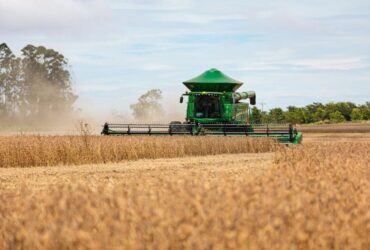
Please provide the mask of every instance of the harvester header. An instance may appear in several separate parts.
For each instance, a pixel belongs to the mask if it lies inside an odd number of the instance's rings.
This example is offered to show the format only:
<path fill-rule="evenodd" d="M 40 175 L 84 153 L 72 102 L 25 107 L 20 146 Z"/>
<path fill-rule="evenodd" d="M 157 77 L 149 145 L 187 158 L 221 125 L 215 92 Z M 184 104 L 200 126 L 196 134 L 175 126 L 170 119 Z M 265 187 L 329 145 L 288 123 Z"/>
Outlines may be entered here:
<path fill-rule="evenodd" d="M 180 103 L 184 103 L 184 96 L 187 96 L 187 108 L 185 122 L 174 121 L 167 125 L 159 124 L 115 124 L 105 123 L 102 134 L 109 135 L 204 135 L 245 136 L 274 137 L 279 141 L 285 143 L 300 143 L 302 136 L 292 125 L 255 124 L 253 120 L 253 115 L 251 112 L 250 105 L 256 105 L 256 95 L 255 91 L 236 92 L 244 83 L 228 76 L 216 69 L 210 69 L 202 74 L 182 83 L 190 90 L 181 95 L 180 99 Z M 241 101 L 249 99 L 249 103 Z"/>

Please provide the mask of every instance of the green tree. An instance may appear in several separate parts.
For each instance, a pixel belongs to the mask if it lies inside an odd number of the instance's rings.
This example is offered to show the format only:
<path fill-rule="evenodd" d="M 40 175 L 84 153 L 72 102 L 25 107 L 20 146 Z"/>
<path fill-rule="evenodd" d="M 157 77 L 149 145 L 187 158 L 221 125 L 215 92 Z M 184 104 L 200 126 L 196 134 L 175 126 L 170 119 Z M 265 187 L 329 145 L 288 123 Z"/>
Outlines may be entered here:
<path fill-rule="evenodd" d="M 261 122 L 267 124 L 267 123 L 271 123 L 271 116 L 266 111 L 262 111 L 264 112 L 261 112 Z"/>
<path fill-rule="evenodd" d="M 340 111 L 336 111 L 332 113 L 331 112 L 329 119 L 330 117 L 330 121 L 335 122 L 344 122 L 346 119 L 345 118 Z"/>
<path fill-rule="evenodd" d="M 354 103 L 350 102 L 339 102 L 337 103 L 338 109 L 347 121 L 350 121 L 351 119 L 351 114 L 353 109 L 357 107 L 356 106 Z"/>
<path fill-rule="evenodd" d="M 306 108 L 302 108 L 303 118 L 304 116 L 304 122 L 302 123 L 311 123 L 315 122 L 314 115 L 314 113 L 312 113 L 308 110 Z"/>
<path fill-rule="evenodd" d="M 309 123 L 316 122 L 321 120 L 321 118 L 318 119 L 318 117 L 314 115 L 319 111 L 317 110 L 321 110 L 319 112 L 322 110 L 324 110 L 325 106 L 321 103 L 313 102 L 315 103 L 307 105 L 303 108 L 302 112 L 303 110 L 304 119 L 304 123 Z"/>
<path fill-rule="evenodd" d="M 314 102 L 313 104 L 310 104 L 305 107 L 306 110 L 313 115 L 315 113 L 316 113 L 319 108 L 323 109 L 326 107 L 321 103 Z"/>
<path fill-rule="evenodd" d="M 275 108 L 270 110 L 269 114 L 271 121 L 271 122 L 276 123 L 281 123 L 285 121 L 284 117 L 284 113 L 282 109 L 280 108 Z"/>
<path fill-rule="evenodd" d="M 261 110 L 259 110 L 255 105 L 252 109 L 252 112 L 253 122 L 257 124 L 262 123 L 262 115 Z"/>
<path fill-rule="evenodd" d="M 294 124 L 301 124 L 305 123 L 305 116 L 304 109 L 302 108 L 298 108 L 293 106 L 289 106 L 287 111 L 285 112 L 284 113 L 284 117 L 286 122 Z"/>
<path fill-rule="evenodd" d="M 324 108 L 319 107 L 313 115 L 315 121 L 323 121 L 325 118 L 325 112 L 326 112 Z"/>
<path fill-rule="evenodd" d="M 159 101 L 162 99 L 162 94 L 161 90 L 157 89 L 153 89 L 151 90 L 150 90 L 144 94 L 139 98 L 137 103 L 130 105 L 131 110 L 132 108 L 134 119 L 141 121 L 152 121 L 163 115 L 164 112 L 162 106 Z"/>
<path fill-rule="evenodd" d="M 326 119 L 330 119 L 330 115 L 335 112 L 338 111 L 338 107 L 335 102 L 330 102 L 325 105 L 325 111 L 324 120 Z"/>
<path fill-rule="evenodd" d="M 45 117 L 54 117 L 73 112 L 73 105 L 77 97 L 72 90 L 72 82 L 70 73 L 68 69 L 69 67 L 67 60 L 62 54 L 52 49 L 48 49 L 42 46 L 36 47 L 32 45 L 28 45 L 22 49 L 22 64 L 24 87 L 25 100 L 26 104 L 24 107 L 25 111 L 29 116 L 38 118 Z"/>
<path fill-rule="evenodd" d="M 350 102 L 337 102 L 339 103 L 329 102 L 325 107 L 326 113 L 326 117 L 324 118 L 330 118 L 330 115 L 335 112 L 338 111 L 342 114 L 345 119 L 345 120 L 350 121 L 351 119 L 351 117 L 352 109 L 356 108 L 356 105 L 354 103 Z"/>
<path fill-rule="evenodd" d="M 365 105 L 359 105 L 358 109 L 359 107 L 361 114 L 363 120 L 369 120 L 370 118 L 370 104 L 369 106 Z"/>
<path fill-rule="evenodd" d="M 351 120 L 356 121 L 363 120 L 364 117 L 363 116 L 362 112 L 360 108 L 354 108 L 351 113 Z"/>
<path fill-rule="evenodd" d="M 20 60 L 16 57 L 8 46 L 3 42 L 0 46 L 0 116 L 5 117 L 14 117 L 22 101 L 21 96 L 21 88 L 22 90 L 20 75 Z"/>

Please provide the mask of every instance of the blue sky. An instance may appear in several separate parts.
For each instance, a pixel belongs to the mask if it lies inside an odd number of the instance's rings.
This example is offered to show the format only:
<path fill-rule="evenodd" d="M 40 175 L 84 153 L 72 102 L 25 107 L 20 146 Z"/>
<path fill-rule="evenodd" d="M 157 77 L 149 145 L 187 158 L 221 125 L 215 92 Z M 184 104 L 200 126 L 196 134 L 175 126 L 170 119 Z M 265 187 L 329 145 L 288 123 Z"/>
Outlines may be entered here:
<path fill-rule="evenodd" d="M 130 114 L 129 106 L 143 93 L 152 88 L 162 89 L 164 96 L 164 105 L 168 113 L 182 113 L 185 107 L 177 103 L 179 96 L 187 89 L 180 83 L 197 75 L 210 68 L 218 68 L 232 77 L 245 82 L 241 90 L 256 90 L 259 103 L 266 103 L 265 108 L 293 105 L 304 105 L 314 102 L 323 102 L 347 100 L 359 103 L 370 101 L 370 1 L 360 0 L 347 1 L 333 0 L 290 1 L 242 0 L 217 1 L 205 0 L 109 0 L 103 1 L 83 0 L 0 0 L 0 40 L 7 42 L 16 54 L 25 44 L 43 45 L 58 50 L 68 58 L 72 67 L 75 89 L 80 97 L 77 105 L 90 115 L 109 114 L 114 109 L 123 114 Z"/>

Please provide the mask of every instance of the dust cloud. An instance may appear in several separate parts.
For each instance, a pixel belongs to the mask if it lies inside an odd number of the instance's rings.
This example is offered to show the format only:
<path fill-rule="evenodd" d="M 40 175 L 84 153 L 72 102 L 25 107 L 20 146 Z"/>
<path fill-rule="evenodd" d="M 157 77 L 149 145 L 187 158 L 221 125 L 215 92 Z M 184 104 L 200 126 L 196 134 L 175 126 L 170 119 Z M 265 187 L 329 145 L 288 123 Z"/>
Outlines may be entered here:
<path fill-rule="evenodd" d="M 40 106 L 38 114 L 33 116 L 28 116 L 0 117 L 0 135 L 50 135 L 72 135 L 81 134 L 83 130 L 93 135 L 97 135 L 101 133 L 102 127 L 105 122 L 114 123 L 144 123 L 167 124 L 173 121 L 185 122 L 186 108 L 186 102 L 180 104 L 177 98 L 168 98 L 164 97 L 160 102 L 163 111 L 149 117 L 145 117 L 139 120 L 134 118 L 130 109 L 128 103 L 122 103 L 122 107 L 126 107 L 126 111 L 114 109 L 107 107 L 106 111 L 102 112 L 98 112 L 92 108 L 96 104 L 89 101 L 83 101 L 80 99 L 73 105 L 73 109 L 69 111 L 61 110 L 60 112 L 50 111 L 50 105 L 59 105 L 55 102 L 48 102 L 48 106 Z M 53 95 L 47 91 L 42 96 Z"/>

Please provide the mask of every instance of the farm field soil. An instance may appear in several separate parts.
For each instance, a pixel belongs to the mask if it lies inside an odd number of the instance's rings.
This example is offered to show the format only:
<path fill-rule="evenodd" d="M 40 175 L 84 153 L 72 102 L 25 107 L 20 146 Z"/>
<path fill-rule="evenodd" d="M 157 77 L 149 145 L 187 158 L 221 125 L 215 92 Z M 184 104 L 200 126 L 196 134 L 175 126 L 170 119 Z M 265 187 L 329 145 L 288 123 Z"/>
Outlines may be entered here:
<path fill-rule="evenodd" d="M 272 164 L 273 160 L 273 153 L 262 153 L 260 154 L 228 154 L 211 156 L 193 157 L 173 158 L 169 159 L 141 160 L 127 162 L 114 164 L 102 164 L 71 166 L 45 167 L 19 168 L 0 168 L 0 175 L 1 187 L 8 191 L 13 191 L 31 188 L 35 191 L 42 191 L 49 188 L 50 185 L 68 184 L 76 182 L 82 182 L 95 185 L 100 184 L 106 184 L 115 185 L 140 176 L 143 178 L 169 175 L 175 178 L 189 172 L 189 171 L 195 175 L 199 174 L 214 173 L 223 173 L 239 171 L 246 172 L 252 175 L 260 173 Z"/>
<path fill-rule="evenodd" d="M 314 124 L 302 125 L 298 125 L 297 127 L 300 131 L 304 132 L 313 133 L 370 133 L 370 122 L 363 122 L 361 123 L 346 123 L 330 124 L 312 125 Z"/>
<path fill-rule="evenodd" d="M 276 148 L 277 152 L 240 154 L 230 154 L 130 161 L 114 164 L 18 168 L 0 168 L 0 249 L 167 249 L 339 249 L 370 249 L 370 169 L 370 142 L 322 142 L 316 143 L 308 142 L 298 146 Z"/>
<path fill-rule="evenodd" d="M 354 142 L 352 143 L 361 142 L 370 142 L 370 133 L 312 133 L 306 132 L 308 133 L 303 133 L 303 143 L 312 142 Z"/>

